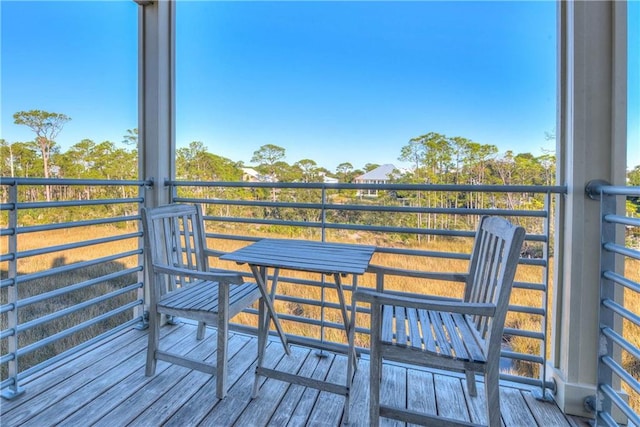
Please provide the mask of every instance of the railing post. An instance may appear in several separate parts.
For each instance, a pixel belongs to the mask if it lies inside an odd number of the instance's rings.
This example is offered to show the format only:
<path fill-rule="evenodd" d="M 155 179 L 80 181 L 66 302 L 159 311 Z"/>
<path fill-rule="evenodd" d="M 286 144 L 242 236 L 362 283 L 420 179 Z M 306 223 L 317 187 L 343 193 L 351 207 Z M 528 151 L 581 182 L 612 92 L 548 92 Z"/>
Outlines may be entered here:
<path fill-rule="evenodd" d="M 324 345 L 325 337 L 325 298 L 326 300 L 325 291 L 326 279 L 325 274 L 322 274 L 321 281 L 321 292 L 320 321 L 321 321 L 320 328 L 320 342 Z M 321 195 L 321 241 L 324 242 L 326 241 L 326 186 L 322 184 Z M 320 357 L 326 357 L 324 350 L 320 350 L 315 354 Z"/>
<path fill-rule="evenodd" d="M 602 363 L 602 358 L 613 352 L 613 343 L 611 339 L 602 334 L 602 329 L 608 326 L 614 329 L 614 314 L 611 310 L 606 308 L 602 303 L 605 299 L 615 300 L 615 288 L 614 283 L 604 277 L 604 271 L 615 271 L 615 254 L 605 249 L 604 242 L 615 242 L 616 238 L 615 234 L 615 225 L 605 221 L 605 216 L 609 214 L 615 214 L 616 210 L 616 197 L 611 195 L 606 195 L 601 190 L 599 195 L 601 202 L 600 227 L 602 239 L 601 243 L 600 270 L 600 297 L 599 320 L 598 377 L 598 387 L 602 384 L 606 384 L 613 387 L 613 372 L 606 364 Z M 611 399 L 607 398 L 597 389 L 596 411 L 611 414 L 612 408 Z"/>
<path fill-rule="evenodd" d="M 6 399 L 13 399 L 25 392 L 18 384 L 18 337 L 17 328 L 19 320 L 17 303 L 18 299 L 17 266 L 17 238 L 18 216 L 18 182 L 14 181 L 13 185 L 9 186 L 9 195 L 10 203 L 12 207 L 8 214 L 8 223 L 9 229 L 13 231 L 8 237 L 8 251 L 12 256 L 8 264 L 8 275 L 12 282 L 7 291 L 8 303 L 14 306 L 7 314 L 8 327 L 13 331 L 12 335 L 7 338 L 8 342 L 8 354 L 12 354 L 12 358 L 8 363 L 8 378 L 13 379 L 13 384 L 6 388 L 2 392 L 2 397 Z"/>

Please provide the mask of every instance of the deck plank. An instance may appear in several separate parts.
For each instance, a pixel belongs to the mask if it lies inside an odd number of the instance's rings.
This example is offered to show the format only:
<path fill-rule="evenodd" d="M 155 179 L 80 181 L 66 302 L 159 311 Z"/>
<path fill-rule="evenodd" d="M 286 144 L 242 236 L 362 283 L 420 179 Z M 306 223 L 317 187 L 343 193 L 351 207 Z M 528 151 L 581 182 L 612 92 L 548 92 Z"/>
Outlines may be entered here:
<path fill-rule="evenodd" d="M 51 366 L 24 381 L 25 394 L 12 401 L 2 401 L 0 424 L 4 427 L 22 426 L 85 425 L 111 426 L 116 425 L 174 426 L 221 425 L 277 426 L 340 425 L 345 397 L 273 379 L 261 379 L 262 385 L 259 398 L 251 400 L 258 340 L 251 336 L 234 333 L 230 337 L 229 394 L 223 401 L 215 398 L 215 377 L 159 361 L 155 377 L 144 376 L 146 332 L 132 329 L 91 346 L 72 357 Z M 382 367 L 388 375 L 382 383 L 383 402 L 433 413 L 480 423 L 486 420 L 484 409 L 484 383 L 478 380 L 478 397 L 470 398 L 464 377 L 439 371 L 412 369 L 397 364 L 385 363 Z M 265 366 L 318 379 L 327 379 L 340 384 L 346 371 L 346 356 L 325 352 L 326 357 L 317 357 L 312 349 L 295 345 L 292 357 L 285 356 L 280 342 L 269 341 L 265 355 Z M 510 383 L 501 387 L 501 401 L 504 425 L 508 427 L 540 425 L 566 427 L 573 425 L 553 403 L 537 401 L 527 388 Z M 194 356 L 216 358 L 216 334 L 213 328 L 201 342 L 195 339 L 196 325 L 183 325 L 162 327 L 163 344 L 178 347 Z M 368 426 L 369 358 L 363 355 L 355 375 L 351 396 L 351 426 Z M 387 419 L 381 419 L 383 425 L 404 425 Z"/>
<path fill-rule="evenodd" d="M 308 425 L 339 425 L 343 415 L 345 396 L 323 391 L 319 395 L 316 404 L 311 413 Z M 345 384 L 346 373 L 347 369 L 347 358 L 343 355 L 337 355 L 334 359 L 327 376 L 326 380 L 332 383 Z"/>
<path fill-rule="evenodd" d="M 564 416 L 559 412 L 555 403 L 540 401 L 535 398 L 530 392 L 522 392 L 524 398 L 534 418 L 535 418 L 539 425 L 568 427 L 570 424 Z"/>
<path fill-rule="evenodd" d="M 208 413 L 212 411 L 219 402 L 216 396 L 216 384 L 215 377 L 210 377 L 210 380 L 197 390 L 195 394 L 164 423 L 164 427 L 180 427 L 197 425 Z M 257 341 L 251 338 L 243 348 L 234 356 L 229 358 L 228 369 L 228 382 L 230 389 L 244 375 L 255 362 L 255 358 L 245 356 L 250 355 L 257 355 Z M 203 402 L 210 402 L 204 405 Z"/>
<path fill-rule="evenodd" d="M 301 426 L 306 424 L 317 398 L 319 394 L 319 390 L 311 388 L 306 388 L 299 402 L 286 425 L 290 427 Z M 324 352 L 326 356 L 320 357 L 311 377 L 320 380 L 326 379 L 327 374 L 335 356 L 333 354 Z"/>
<path fill-rule="evenodd" d="M 460 378 L 439 374 L 434 374 L 434 382 L 439 416 L 446 417 L 451 419 L 469 422 L 470 418 L 462 386 L 462 382 Z"/>
<path fill-rule="evenodd" d="M 215 377 L 206 373 L 194 370 L 191 370 L 183 379 L 144 411 L 129 425 L 134 426 L 138 426 L 161 425 L 191 399 L 194 394 L 208 381 Z M 238 335 L 230 337 L 228 345 L 228 355 L 230 359 L 246 344 L 247 339 Z M 216 344 L 217 336 L 214 336 L 197 348 L 203 347 L 208 348 L 209 352 L 206 362 L 211 363 L 215 363 L 217 351 L 211 351 L 212 347 L 215 350 Z M 215 394 L 207 397 L 205 401 L 210 405 L 215 398 Z"/>
<path fill-rule="evenodd" d="M 412 391 L 407 395 L 407 408 L 419 412 L 431 414 L 436 414 L 437 410 L 433 375 L 430 373 L 422 370 L 408 369 L 407 372 L 407 389 Z"/>
<path fill-rule="evenodd" d="M 146 359 L 146 351 L 144 347 L 128 358 L 115 365 L 109 363 L 111 368 L 97 375 L 95 379 L 75 389 L 61 400 L 44 410 L 23 425 L 28 426 L 38 426 L 48 423 L 70 423 L 69 419 L 78 419 L 72 415 L 82 406 L 81 422 L 86 423 L 89 417 L 95 416 L 96 405 L 92 404 L 100 395 L 113 386 L 114 383 L 118 384 L 130 376 L 131 372 L 144 366 Z M 173 332 L 164 338 L 163 343 L 168 346 L 175 346 L 180 345 L 188 339 L 187 335 Z M 79 374 L 81 381 L 89 381 L 85 374 Z M 145 384 L 144 379 L 138 388 Z M 105 409 L 99 406 L 99 410 Z"/>
<path fill-rule="evenodd" d="M 383 372 L 381 384 L 381 396 L 380 403 L 383 404 L 398 407 L 404 407 L 406 400 L 406 369 L 390 364 L 383 364 Z M 380 426 L 404 426 L 405 423 L 395 420 L 384 418 L 380 418 Z"/>
<path fill-rule="evenodd" d="M 236 421 L 236 424 L 240 426 L 265 426 L 274 413 L 278 410 L 279 404 L 290 384 L 286 382 L 271 378 L 269 378 L 263 384 L 258 396 L 250 402 L 246 409 Z M 297 373 L 305 361 L 309 351 L 300 347 L 291 346 L 291 357 L 283 357 L 275 368 L 285 372 Z"/>
<path fill-rule="evenodd" d="M 306 388 L 302 385 L 292 384 L 287 390 L 279 405 L 279 410 L 270 418 L 268 425 L 273 427 L 286 425 L 299 402 Z M 310 377 L 312 376 L 318 364 L 318 358 L 313 351 L 308 351 L 304 362 L 298 373 L 300 375 Z"/>
<path fill-rule="evenodd" d="M 242 414 L 250 403 L 255 376 L 255 362 L 241 377 L 229 390 L 227 397 L 218 403 L 210 413 L 204 418 L 200 424 L 204 426 L 213 426 L 232 425 Z M 279 343 L 272 342 L 266 347 L 263 367 L 274 368 L 284 355 L 284 351 L 282 347 Z M 261 377 L 261 387 L 264 385 L 265 379 Z"/>

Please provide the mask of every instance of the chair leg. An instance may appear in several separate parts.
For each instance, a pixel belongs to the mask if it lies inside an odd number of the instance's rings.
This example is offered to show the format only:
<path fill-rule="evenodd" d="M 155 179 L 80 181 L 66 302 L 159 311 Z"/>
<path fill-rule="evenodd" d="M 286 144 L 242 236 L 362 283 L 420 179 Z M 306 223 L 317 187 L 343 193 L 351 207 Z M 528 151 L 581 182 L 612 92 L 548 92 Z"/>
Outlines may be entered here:
<path fill-rule="evenodd" d="M 147 347 L 146 376 L 151 376 L 155 375 L 156 367 L 156 359 L 155 354 L 159 344 L 159 334 L 160 314 L 153 310 L 151 310 L 149 314 L 148 349 Z"/>
<path fill-rule="evenodd" d="M 226 382 L 227 376 L 228 341 L 229 313 L 228 309 L 229 303 L 229 286 L 220 285 L 219 292 L 219 301 L 217 346 L 217 375 L 216 394 L 219 399 L 223 399 L 227 393 L 227 386 Z"/>
<path fill-rule="evenodd" d="M 501 427 L 501 416 L 499 396 L 499 371 L 497 366 L 492 369 L 490 367 L 485 376 L 485 389 L 487 409 L 488 423 L 489 427 Z"/>
<path fill-rule="evenodd" d="M 370 416 L 369 425 L 373 427 L 379 426 L 380 390 L 380 385 L 382 377 L 382 357 L 380 345 L 381 335 L 381 322 L 380 305 L 372 304 L 371 311 L 371 321 L 370 368 L 370 393 L 369 414 Z"/>
<path fill-rule="evenodd" d="M 198 325 L 196 338 L 199 340 L 201 340 L 205 337 L 206 329 L 206 323 L 204 322 L 199 322 Z"/>
<path fill-rule="evenodd" d="M 475 397 L 477 396 L 477 390 L 475 378 L 475 372 L 470 370 L 466 370 L 465 372 L 466 376 L 467 384 L 470 396 Z"/>

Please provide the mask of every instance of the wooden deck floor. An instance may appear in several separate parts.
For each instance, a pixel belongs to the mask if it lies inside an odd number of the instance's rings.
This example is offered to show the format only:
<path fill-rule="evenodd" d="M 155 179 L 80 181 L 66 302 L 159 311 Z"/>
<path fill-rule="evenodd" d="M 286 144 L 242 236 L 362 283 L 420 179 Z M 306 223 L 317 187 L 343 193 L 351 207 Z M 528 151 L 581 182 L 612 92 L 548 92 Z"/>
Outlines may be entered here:
<path fill-rule="evenodd" d="M 234 333 L 230 340 L 229 395 L 223 400 L 215 399 L 215 377 L 159 361 L 156 375 L 150 379 L 144 375 L 146 331 L 129 330 L 89 348 L 26 379 L 23 384 L 26 393 L 14 400 L 0 402 L 0 426 L 107 426 L 251 426 L 338 426 L 341 421 L 344 397 L 270 379 L 263 382 L 259 398 L 251 399 L 257 342 L 256 338 Z M 414 370 L 394 365 L 385 365 L 389 380 L 383 383 L 383 399 L 426 409 L 453 418 L 484 423 L 482 384 L 478 384 L 480 397 L 471 399 L 461 378 L 440 373 Z M 575 421 L 566 418 L 554 404 L 537 401 L 528 390 L 505 386 L 501 390 L 504 426 L 576 426 Z M 286 357 L 279 342 L 272 341 L 267 349 L 265 365 L 318 378 L 328 378 L 337 381 L 345 375 L 346 358 L 328 353 L 328 357 L 317 357 L 316 351 L 294 345 L 291 357 Z M 215 330 L 208 331 L 207 339 L 200 341 L 195 340 L 195 327 L 188 324 L 162 328 L 163 345 L 179 347 L 193 356 L 215 360 Z M 368 360 L 363 358 L 355 378 L 352 402 L 352 425 L 368 426 Z M 383 420 L 383 425 L 391 425 L 390 420 Z"/>

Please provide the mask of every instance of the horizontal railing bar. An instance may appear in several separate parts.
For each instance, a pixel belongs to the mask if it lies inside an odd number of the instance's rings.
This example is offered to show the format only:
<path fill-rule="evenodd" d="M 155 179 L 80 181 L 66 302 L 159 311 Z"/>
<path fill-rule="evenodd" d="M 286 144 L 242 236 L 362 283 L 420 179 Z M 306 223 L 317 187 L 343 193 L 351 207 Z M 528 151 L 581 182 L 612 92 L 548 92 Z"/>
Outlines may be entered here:
<path fill-rule="evenodd" d="M 516 289 L 532 290 L 537 291 L 546 291 L 546 286 L 543 284 L 524 282 L 513 282 L 513 288 Z"/>
<path fill-rule="evenodd" d="M 60 296 L 101 283 L 105 282 L 134 273 L 144 270 L 142 266 L 138 266 L 119 271 L 85 281 L 51 291 L 43 293 L 19 300 L 14 304 L 6 304 L 0 307 L 0 314 L 4 313 L 11 310 L 16 306 L 20 308 L 49 299 Z"/>
<path fill-rule="evenodd" d="M 216 199 L 178 198 L 174 198 L 176 202 L 200 203 L 204 203 L 212 205 L 233 206 L 266 207 L 334 211 L 356 211 L 379 212 L 406 213 L 423 213 L 457 215 L 498 215 L 514 217 L 530 217 L 545 218 L 549 215 L 546 211 L 534 210 L 485 209 L 455 208 L 442 208 L 411 206 L 376 206 L 360 204 L 333 204 L 311 203 L 287 202 L 277 202 L 262 200 Z"/>
<path fill-rule="evenodd" d="M 80 227 L 96 225 L 101 225 L 122 222 L 133 221 L 137 221 L 141 218 L 138 214 L 134 216 L 126 216 L 111 218 L 107 218 L 91 220 L 50 224 L 35 226 L 19 227 L 16 231 L 17 234 L 21 234 L 35 232 L 56 230 Z"/>
<path fill-rule="evenodd" d="M 20 324 L 17 328 L 17 334 L 40 325 L 45 324 L 57 319 L 71 314 L 94 305 L 104 302 L 142 287 L 143 283 L 139 282 L 100 296 L 66 308 L 55 312 L 45 316 L 40 317 L 31 321 Z"/>
<path fill-rule="evenodd" d="M 626 225 L 636 227 L 640 227 L 640 218 L 636 218 L 620 215 L 609 214 L 604 216 L 604 221 L 614 224 Z"/>
<path fill-rule="evenodd" d="M 24 209 L 60 208 L 61 207 L 78 207 L 85 206 L 106 205 L 119 204 L 140 203 L 144 202 L 144 198 L 139 197 L 137 198 L 105 199 L 82 200 L 66 201 L 44 202 L 27 202 L 17 203 L 15 207 L 19 210 Z"/>
<path fill-rule="evenodd" d="M 379 232 L 407 234 L 428 235 L 450 237 L 467 237 L 471 238 L 475 237 L 475 231 L 454 230 L 402 227 L 380 226 L 340 223 L 330 223 L 298 221 L 275 220 L 255 218 L 208 216 L 205 218 L 208 220 L 232 223 L 253 224 L 281 226 L 290 226 L 308 228 L 320 228 L 342 230 L 349 230 Z M 547 240 L 546 236 L 540 235 L 526 234 L 526 241 L 544 242 Z"/>
<path fill-rule="evenodd" d="M 634 425 L 640 425 L 640 415 L 636 414 L 629 404 L 608 384 L 600 384 L 600 391 L 606 395 L 611 401 L 613 403 L 625 414 Z"/>
<path fill-rule="evenodd" d="M 640 349 L 636 347 L 622 336 L 609 327 L 601 325 L 601 331 L 603 335 L 610 339 L 624 350 L 629 353 L 638 360 L 640 360 Z"/>
<path fill-rule="evenodd" d="M 130 251 L 111 255 L 87 261 L 79 262 L 59 267 L 49 269 L 49 270 L 28 274 L 18 276 L 15 280 L 15 283 L 22 283 L 38 279 L 49 277 L 58 274 L 65 273 L 79 269 L 128 257 L 142 254 L 142 249 L 139 249 Z M 13 279 L 7 279 L 0 281 L 0 287 L 5 287 L 12 284 Z M 8 285 L 4 283 L 8 281 Z"/>
<path fill-rule="evenodd" d="M 517 336 L 541 340 L 545 340 L 545 334 L 541 332 L 537 331 L 532 331 L 521 329 L 509 328 L 505 327 L 503 334 L 511 336 Z"/>
<path fill-rule="evenodd" d="M 89 320 L 57 333 L 46 338 L 19 349 L 17 352 L 18 357 L 21 357 L 40 348 L 66 337 L 72 334 L 87 328 L 109 318 L 117 315 L 145 303 L 142 299 L 138 299 L 101 315 L 95 317 Z"/>
<path fill-rule="evenodd" d="M 508 310 L 512 312 L 522 313 L 533 314 L 543 316 L 547 313 L 545 308 L 531 307 L 515 305 L 509 305 Z"/>
<path fill-rule="evenodd" d="M 640 251 L 610 242 L 608 242 L 603 245 L 604 249 L 610 252 L 636 259 L 640 261 Z"/>
<path fill-rule="evenodd" d="M 607 195 L 632 196 L 640 196 L 640 187 L 622 186 L 618 186 L 608 185 L 594 181 L 588 185 L 586 189 L 589 195 L 597 196 L 601 193 Z"/>
<path fill-rule="evenodd" d="M 82 343 L 77 345 L 38 364 L 23 371 L 18 374 L 18 380 L 23 379 L 52 365 L 64 359 L 69 356 L 77 353 L 88 347 L 89 347 L 134 325 L 138 324 L 143 321 L 142 317 L 137 317 L 108 330 Z M 10 380 L 2 383 L 3 388 L 14 383 Z"/>
<path fill-rule="evenodd" d="M 20 252 L 17 252 L 14 258 L 11 254 L 0 257 L 0 261 L 3 261 L 15 259 L 20 259 L 29 257 L 42 255 L 50 253 L 63 251 L 96 245 L 135 238 L 139 238 L 143 236 L 143 232 L 137 232 L 121 235 L 110 236 L 96 239 L 77 242 L 43 248 Z"/>
<path fill-rule="evenodd" d="M 442 184 L 366 184 L 344 183 L 309 183 L 271 182 L 267 183 L 261 182 L 227 181 L 176 181 L 166 180 L 165 185 L 177 187 L 229 187 L 284 188 L 327 189 L 373 189 L 392 190 L 436 191 L 453 192 L 451 191 L 466 192 L 523 193 L 548 193 L 567 194 L 567 186 L 490 185 L 464 185 Z"/>
<path fill-rule="evenodd" d="M 618 407 L 620 411 L 624 413 L 635 426 L 640 425 L 640 416 L 634 412 L 634 411 L 623 398 L 622 399 L 611 386 L 607 384 L 600 384 L 599 388 L 601 392 L 602 392 Z"/>
<path fill-rule="evenodd" d="M 516 353 L 512 351 L 502 350 L 500 354 L 503 358 L 515 359 L 533 363 L 542 364 L 544 363 L 544 357 L 531 354 Z"/>
<path fill-rule="evenodd" d="M 323 306 L 327 308 L 334 309 L 341 309 L 341 305 L 338 303 L 334 303 L 329 301 L 325 301 L 323 305 L 320 300 L 313 299 L 301 298 L 288 295 L 277 294 L 275 299 L 279 301 L 296 303 L 298 304 L 319 307 Z"/>
<path fill-rule="evenodd" d="M 611 427 L 620 427 L 620 426 L 615 420 L 610 413 L 605 412 L 601 411 L 597 411 L 597 425 L 600 426 L 603 422 L 605 426 Z"/>
<path fill-rule="evenodd" d="M 100 186 L 153 186 L 153 180 L 119 180 L 97 179 L 75 179 L 53 178 L 32 178 L 10 177 L 0 177 L 0 185 L 55 185 L 62 185 L 73 186 L 77 185 Z"/>
<path fill-rule="evenodd" d="M 542 380 L 534 378 L 520 376 L 503 373 L 500 373 L 500 379 L 502 380 L 520 383 L 541 388 L 542 387 L 554 391 L 556 387 L 555 383 L 551 381 L 547 381 L 543 382 Z"/>
<path fill-rule="evenodd" d="M 602 305 L 608 308 L 625 319 L 631 322 L 640 327 L 640 316 L 634 313 L 623 306 L 614 301 L 610 299 L 606 298 L 601 301 Z"/>
<path fill-rule="evenodd" d="M 629 279 L 615 272 L 607 270 L 603 273 L 603 277 L 604 277 L 616 283 L 626 287 L 631 290 L 637 293 L 640 293 L 640 284 Z"/>

